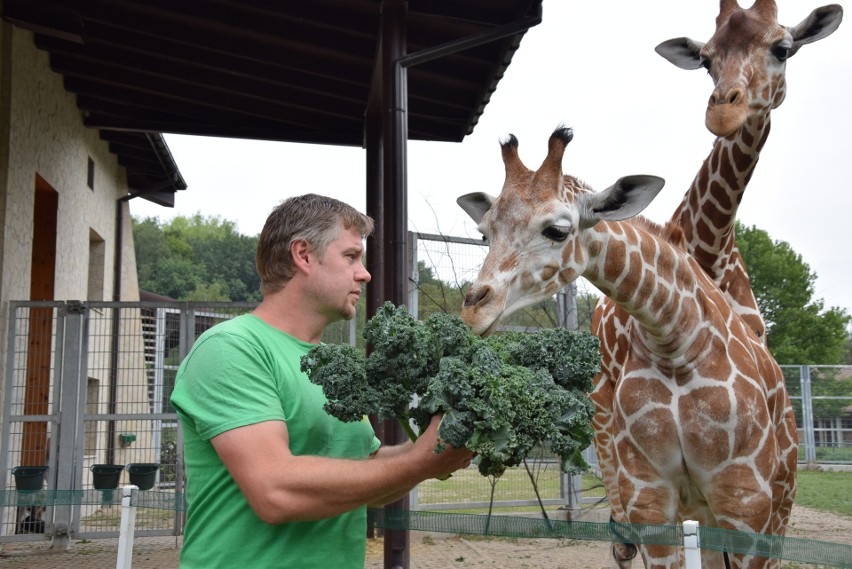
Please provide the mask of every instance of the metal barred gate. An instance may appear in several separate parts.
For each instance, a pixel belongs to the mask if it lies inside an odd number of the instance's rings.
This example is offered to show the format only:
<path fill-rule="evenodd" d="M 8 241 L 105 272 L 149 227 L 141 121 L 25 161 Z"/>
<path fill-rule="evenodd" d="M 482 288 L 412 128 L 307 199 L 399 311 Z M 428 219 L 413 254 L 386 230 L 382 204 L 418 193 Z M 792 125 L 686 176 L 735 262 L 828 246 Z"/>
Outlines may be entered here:
<path fill-rule="evenodd" d="M 253 309 L 257 303 L 139 302 L 68 302 L 10 302 L 0 461 L 4 489 L 11 490 L 33 483 L 57 495 L 95 488 L 93 477 L 103 472 L 120 471 L 120 484 L 130 483 L 132 475 L 160 493 L 171 492 L 182 500 L 183 480 L 182 454 L 176 415 L 168 402 L 177 367 L 199 334 L 217 323 Z M 0 502 L 0 542 L 53 539 L 55 549 L 65 547 L 70 539 L 114 537 L 119 535 L 120 508 L 115 505 L 114 491 L 103 489 L 103 504 L 57 502 L 50 506 L 20 506 Z M 137 535 L 178 535 L 182 530 L 182 508 L 143 510 L 137 520 Z"/>

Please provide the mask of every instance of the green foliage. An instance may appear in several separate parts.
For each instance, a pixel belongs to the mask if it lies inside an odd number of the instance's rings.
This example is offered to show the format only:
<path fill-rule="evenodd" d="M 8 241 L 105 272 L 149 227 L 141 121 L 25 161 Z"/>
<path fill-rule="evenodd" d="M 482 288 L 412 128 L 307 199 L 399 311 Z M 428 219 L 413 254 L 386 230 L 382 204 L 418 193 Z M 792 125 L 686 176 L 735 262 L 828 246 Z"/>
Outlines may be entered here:
<path fill-rule="evenodd" d="M 852 365 L 852 332 L 848 332 L 847 335 L 843 350 L 842 361 L 841 363 L 844 365 Z"/>
<path fill-rule="evenodd" d="M 591 322 L 595 307 L 601 295 L 585 292 L 578 292 L 576 298 L 578 321 L 578 330 L 591 330 Z"/>
<path fill-rule="evenodd" d="M 848 371 L 840 368 L 820 367 L 810 367 L 810 386 L 813 417 L 817 420 L 822 420 L 826 419 L 833 420 L 838 417 L 843 417 L 848 413 L 847 409 L 852 405 L 852 377 L 849 376 Z M 849 452 L 852 456 L 852 448 Z"/>
<path fill-rule="evenodd" d="M 475 336 L 458 316 L 435 311 L 423 322 L 412 317 L 404 307 L 386 303 L 367 323 L 363 336 L 374 347 L 366 359 L 353 356 L 357 350 L 348 346 L 321 345 L 309 352 L 302 360 L 302 368 L 313 382 L 321 385 L 329 402 L 325 410 L 342 420 L 360 420 L 364 415 L 375 414 L 381 419 L 398 418 L 406 427 L 411 420 L 422 432 L 434 414 L 444 413 L 439 432 L 443 444 L 468 448 L 476 453 L 481 474 L 499 476 L 509 467 L 518 465 L 543 442 L 560 458 L 565 472 L 579 472 L 587 467 L 580 453 L 591 444 L 593 407 L 585 393 L 591 389 L 591 378 L 599 371 L 600 357 L 597 339 L 587 333 L 575 333 L 563 329 L 545 330 L 532 334 L 509 333 L 484 339 Z M 408 408 L 416 397 L 417 407 Z"/>
<path fill-rule="evenodd" d="M 344 344 L 319 344 L 303 357 L 301 364 L 303 370 L 310 370 L 310 381 L 321 385 L 328 401 L 324 407 L 327 412 L 345 422 L 361 421 L 366 414 L 388 414 L 382 405 L 380 386 L 373 384 L 368 380 L 365 367 L 365 358 L 362 352 L 352 346 Z"/>
<path fill-rule="evenodd" d="M 193 301 L 222 301 L 227 302 L 231 300 L 223 290 L 223 286 L 221 282 L 217 282 L 210 284 L 200 283 L 196 285 L 196 288 L 180 299 L 182 300 Z"/>
<path fill-rule="evenodd" d="M 738 224 L 736 229 L 738 245 L 750 277 L 752 288 L 767 326 L 767 342 L 769 349 L 779 364 L 843 364 L 844 350 L 848 349 L 848 333 L 846 328 L 850 322 L 850 317 L 845 310 L 837 307 L 825 308 L 822 299 L 813 299 L 816 276 L 798 254 L 785 242 L 773 241 L 766 231 Z"/>
<path fill-rule="evenodd" d="M 570 389 L 577 389 L 589 393 L 593 388 L 592 378 L 600 371 L 599 339 L 591 334 L 571 334 L 562 329 L 543 329 L 534 334 L 528 334 L 517 332 L 508 332 L 490 339 L 493 348 L 503 354 L 504 359 L 518 365 L 534 369 L 545 369 L 557 384 Z M 571 353 L 574 357 L 564 357 Z"/>
<path fill-rule="evenodd" d="M 165 225 L 155 218 L 133 219 L 134 240 L 140 289 L 181 300 L 232 301 L 255 301 L 260 299 L 259 280 L 255 267 L 256 237 L 249 237 L 239 234 L 234 223 L 215 217 L 205 217 L 197 214 L 191 217 L 178 216 Z"/>

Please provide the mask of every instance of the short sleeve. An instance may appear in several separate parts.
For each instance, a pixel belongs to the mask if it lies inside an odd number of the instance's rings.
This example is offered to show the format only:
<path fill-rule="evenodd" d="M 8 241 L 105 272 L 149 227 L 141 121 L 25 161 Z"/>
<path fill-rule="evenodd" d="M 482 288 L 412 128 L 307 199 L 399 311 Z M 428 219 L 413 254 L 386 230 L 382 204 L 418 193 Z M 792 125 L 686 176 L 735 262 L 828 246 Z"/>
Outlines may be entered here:
<path fill-rule="evenodd" d="M 245 337 L 225 332 L 201 338 L 179 370 L 172 402 L 175 407 L 194 423 L 200 438 L 208 440 L 230 429 L 271 420 L 286 420 L 271 358 L 261 349 Z"/>

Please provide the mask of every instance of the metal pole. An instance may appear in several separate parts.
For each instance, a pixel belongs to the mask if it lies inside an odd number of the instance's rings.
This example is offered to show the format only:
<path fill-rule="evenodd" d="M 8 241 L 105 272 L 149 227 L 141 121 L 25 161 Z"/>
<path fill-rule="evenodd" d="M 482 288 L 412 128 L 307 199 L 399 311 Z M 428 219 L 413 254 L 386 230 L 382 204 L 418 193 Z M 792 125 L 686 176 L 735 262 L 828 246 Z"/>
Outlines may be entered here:
<path fill-rule="evenodd" d="M 802 419 L 805 438 L 805 457 L 806 463 L 810 466 L 816 462 L 815 449 L 816 445 L 815 440 L 813 409 L 813 405 L 811 389 L 810 366 L 802 365 L 800 374 L 801 380 L 802 408 Z"/>
<path fill-rule="evenodd" d="M 118 545 L 118 550 L 116 564 L 116 569 L 131 569 L 136 515 L 136 507 L 133 499 L 138 492 L 138 487 L 134 485 L 122 486 L 120 530 Z"/>
<path fill-rule="evenodd" d="M 59 426 L 57 454 L 56 490 L 67 492 L 76 489 L 81 482 L 77 477 L 82 468 L 78 457 L 82 455 L 78 435 L 83 426 L 82 415 L 87 374 L 83 372 L 83 350 L 86 313 L 89 309 L 80 301 L 69 301 L 63 310 L 64 318 L 64 341 L 61 368 L 62 395 L 63 399 L 59 414 Z M 64 550 L 69 549 L 72 518 L 72 505 L 67 505 L 56 506 L 54 512 L 53 541 L 51 549 Z"/>
<path fill-rule="evenodd" d="M 558 292 L 556 297 L 557 303 L 557 325 L 568 330 L 577 331 L 579 327 L 577 310 L 576 295 L 576 283 L 571 283 Z"/>
<path fill-rule="evenodd" d="M 403 0 L 383 0 L 381 4 L 381 65 L 382 71 L 381 102 L 383 133 L 383 194 L 385 202 L 384 217 L 385 266 L 387 270 L 383 276 L 385 297 L 397 305 L 404 305 L 408 298 L 407 201 L 407 157 L 406 153 L 407 137 L 407 70 L 398 62 L 406 53 L 406 30 L 407 2 Z M 406 568 L 410 567 L 410 537 L 407 530 L 392 529 L 385 532 L 384 553 L 384 569 Z M 406 438 L 398 421 L 384 421 L 383 443 L 390 445 L 401 444 Z M 405 497 L 385 507 L 388 513 L 409 509 L 409 497 Z"/>
<path fill-rule="evenodd" d="M 684 545 L 685 551 L 685 569 L 701 569 L 701 564 L 700 541 L 698 531 L 698 521 L 687 520 L 683 522 Z"/>

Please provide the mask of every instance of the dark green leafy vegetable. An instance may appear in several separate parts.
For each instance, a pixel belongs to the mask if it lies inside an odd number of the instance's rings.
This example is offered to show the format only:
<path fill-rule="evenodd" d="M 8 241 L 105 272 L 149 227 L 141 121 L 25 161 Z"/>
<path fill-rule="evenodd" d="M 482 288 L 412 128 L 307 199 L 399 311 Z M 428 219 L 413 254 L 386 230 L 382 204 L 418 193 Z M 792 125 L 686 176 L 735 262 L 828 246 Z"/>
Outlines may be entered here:
<path fill-rule="evenodd" d="M 321 386 L 328 400 L 326 411 L 343 421 L 360 420 L 364 415 L 375 414 L 381 419 L 398 418 L 414 441 L 413 422 L 422 432 L 434 414 L 444 413 L 439 432 L 442 441 L 435 450 L 439 452 L 445 443 L 477 452 L 476 461 L 481 474 L 499 476 L 509 467 L 518 465 L 536 448 L 546 444 L 560 459 L 563 472 L 577 473 L 587 467 L 581 452 L 591 444 L 593 407 L 586 394 L 592 387 L 591 378 L 599 371 L 600 359 L 597 339 L 592 334 L 571 332 L 563 329 L 543 330 L 530 334 L 511 332 L 483 339 L 473 335 L 458 316 L 435 312 L 426 321 L 418 321 L 403 308 L 387 302 L 367 324 L 363 336 L 374 347 L 367 359 L 349 345 L 319 345 L 302 358 L 302 368 L 313 382 Z"/>

